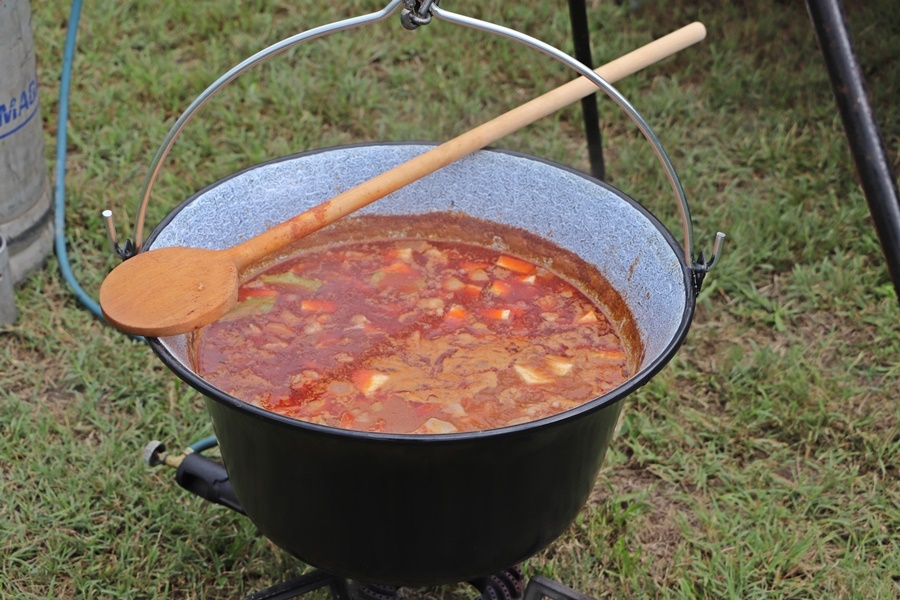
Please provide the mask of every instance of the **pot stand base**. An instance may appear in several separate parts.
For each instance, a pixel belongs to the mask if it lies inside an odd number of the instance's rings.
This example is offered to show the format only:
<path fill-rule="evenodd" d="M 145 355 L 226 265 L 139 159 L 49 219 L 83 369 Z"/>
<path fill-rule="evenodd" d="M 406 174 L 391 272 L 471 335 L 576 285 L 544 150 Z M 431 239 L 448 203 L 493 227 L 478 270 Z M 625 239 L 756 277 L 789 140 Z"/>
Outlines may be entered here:
<path fill-rule="evenodd" d="M 167 453 L 165 445 L 157 441 L 152 441 L 144 448 L 144 461 L 151 467 L 166 465 L 176 469 L 176 482 L 186 490 L 204 499 L 243 514 L 243 510 L 235 497 L 224 465 L 193 450 L 174 455 Z M 314 571 L 247 596 L 243 600 L 287 600 L 328 586 L 333 600 L 399 600 L 398 588 L 353 581 L 319 570 Z M 476 600 L 569 600 L 593 600 L 589 597 L 559 583 L 541 576 L 534 576 L 525 586 L 525 577 L 520 564 L 489 576 L 467 582 L 481 593 Z"/>

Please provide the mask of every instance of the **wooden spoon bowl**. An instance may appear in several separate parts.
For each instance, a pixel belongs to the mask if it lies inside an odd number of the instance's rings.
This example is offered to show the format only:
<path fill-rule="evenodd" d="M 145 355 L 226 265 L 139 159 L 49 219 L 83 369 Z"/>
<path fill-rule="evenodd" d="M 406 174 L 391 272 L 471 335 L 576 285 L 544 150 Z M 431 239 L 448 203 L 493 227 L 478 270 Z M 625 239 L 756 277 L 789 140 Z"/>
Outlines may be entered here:
<path fill-rule="evenodd" d="M 105 317 L 115 328 L 136 335 L 157 337 L 184 333 L 215 321 L 231 310 L 236 302 L 239 283 L 239 270 L 232 256 L 224 251 L 179 247 L 167 247 L 141 253 L 121 264 L 108 275 L 101 286 L 99 299 Z"/>

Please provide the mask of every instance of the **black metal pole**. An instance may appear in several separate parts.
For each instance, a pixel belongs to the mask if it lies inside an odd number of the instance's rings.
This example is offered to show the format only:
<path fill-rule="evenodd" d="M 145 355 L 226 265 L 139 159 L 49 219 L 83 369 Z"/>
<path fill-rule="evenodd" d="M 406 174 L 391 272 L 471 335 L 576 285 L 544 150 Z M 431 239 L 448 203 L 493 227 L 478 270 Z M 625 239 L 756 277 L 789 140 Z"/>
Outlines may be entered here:
<path fill-rule="evenodd" d="M 839 0 L 807 0 L 807 8 L 819 42 L 851 151 L 888 266 L 895 290 L 900 300 L 900 196 L 878 125 L 870 103 L 863 75 L 857 60 L 842 5 Z"/>
<path fill-rule="evenodd" d="M 581 101 L 591 172 L 594 177 L 601 180 L 605 179 L 605 168 L 602 150 L 602 139 L 599 124 L 599 117 L 596 93 L 585 97 Z M 573 34 L 574 55 L 578 61 L 593 69 L 587 14 L 585 0 L 568 0 L 570 21 Z"/>

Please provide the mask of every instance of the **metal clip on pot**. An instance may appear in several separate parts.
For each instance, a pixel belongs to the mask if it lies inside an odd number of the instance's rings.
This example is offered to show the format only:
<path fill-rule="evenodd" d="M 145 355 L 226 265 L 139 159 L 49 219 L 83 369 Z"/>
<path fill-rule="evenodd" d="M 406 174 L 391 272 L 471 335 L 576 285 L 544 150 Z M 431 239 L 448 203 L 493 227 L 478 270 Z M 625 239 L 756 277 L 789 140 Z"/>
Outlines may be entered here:
<path fill-rule="evenodd" d="M 385 8 L 379 11 L 325 25 L 294 35 L 274 44 L 246 59 L 221 76 L 193 101 L 172 127 L 154 157 L 143 187 L 134 228 L 135 241 L 128 240 L 119 246 L 110 210 L 103 211 L 110 241 L 115 252 L 124 260 L 142 251 L 144 225 L 150 194 L 164 162 L 179 135 L 197 111 L 221 89 L 249 69 L 299 44 L 335 33 L 386 19 L 403 5 L 400 18 L 404 28 L 413 29 L 429 23 L 435 18 L 513 40 L 553 58 L 571 68 L 592 82 L 620 107 L 631 119 L 650 144 L 666 175 L 677 201 L 683 228 L 683 245 L 684 259 L 693 276 L 695 291 L 699 290 L 706 273 L 719 262 L 725 234 L 717 231 L 712 252 L 707 260 L 702 251 L 695 259 L 693 230 L 689 208 L 682 185 L 666 152 L 656 135 L 641 114 L 608 82 L 584 64 L 560 50 L 532 37 L 508 28 L 444 10 L 438 7 L 438 0 L 392 0 Z"/>

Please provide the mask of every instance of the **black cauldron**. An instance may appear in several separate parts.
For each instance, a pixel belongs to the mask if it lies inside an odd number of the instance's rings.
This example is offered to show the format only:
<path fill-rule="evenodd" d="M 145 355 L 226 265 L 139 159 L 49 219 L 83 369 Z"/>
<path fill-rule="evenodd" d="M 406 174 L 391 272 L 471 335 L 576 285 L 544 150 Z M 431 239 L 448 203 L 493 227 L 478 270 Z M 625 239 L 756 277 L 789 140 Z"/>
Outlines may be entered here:
<path fill-rule="evenodd" d="M 688 330 L 694 310 L 698 277 L 669 231 L 641 205 L 610 186 L 562 166 L 521 154 L 486 149 L 467 157 L 365 208 L 363 214 L 417 215 L 448 210 L 526 230 L 593 264 L 624 300 L 632 316 L 643 351 L 634 376 L 619 387 L 572 410 L 533 422 L 489 431 L 436 435 L 365 433 L 314 425 L 270 413 L 223 393 L 193 372 L 185 336 L 149 340 L 154 352 L 179 377 L 204 394 L 234 492 L 250 519 L 268 538 L 304 562 L 349 579 L 392 585 L 432 585 L 470 580 L 515 565 L 547 547 L 568 528 L 586 501 L 614 432 L 625 397 L 652 378 L 674 354 Z M 254 166 L 206 188 L 172 211 L 148 238 L 147 248 L 181 245 L 211 248 L 228 247 L 412 157 L 429 147 L 400 143 L 347 146 L 305 153 Z"/>

